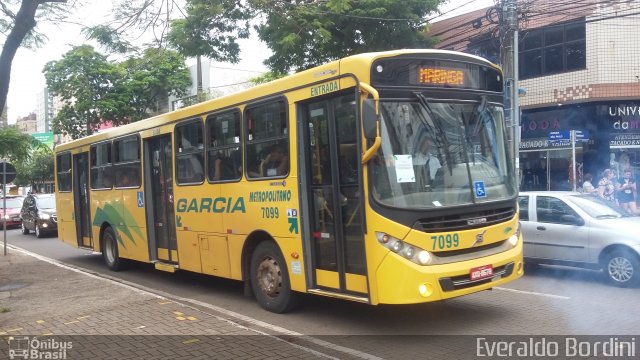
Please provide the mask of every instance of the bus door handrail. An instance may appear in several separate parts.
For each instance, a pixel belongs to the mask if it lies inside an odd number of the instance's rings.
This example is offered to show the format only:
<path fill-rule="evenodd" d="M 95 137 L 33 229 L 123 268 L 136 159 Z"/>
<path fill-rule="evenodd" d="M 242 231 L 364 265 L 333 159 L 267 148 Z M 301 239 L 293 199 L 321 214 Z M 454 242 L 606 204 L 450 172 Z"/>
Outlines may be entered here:
<path fill-rule="evenodd" d="M 368 84 L 360 81 L 359 85 L 361 90 L 361 92 L 370 94 L 373 97 L 374 101 L 376 120 L 376 135 L 373 145 L 367 149 L 366 140 L 363 146 L 364 150 L 361 161 L 364 166 L 367 162 L 371 159 L 375 153 L 379 148 L 381 144 L 380 129 L 379 104 L 379 95 L 377 90 Z"/>

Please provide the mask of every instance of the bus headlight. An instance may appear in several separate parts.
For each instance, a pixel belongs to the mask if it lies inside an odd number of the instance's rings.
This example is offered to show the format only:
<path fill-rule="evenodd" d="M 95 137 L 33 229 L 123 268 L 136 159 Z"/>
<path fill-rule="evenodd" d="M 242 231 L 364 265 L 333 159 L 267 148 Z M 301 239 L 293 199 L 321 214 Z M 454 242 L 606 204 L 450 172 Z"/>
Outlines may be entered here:
<path fill-rule="evenodd" d="M 520 235 L 521 227 L 520 223 L 518 222 L 517 228 L 515 234 L 509 237 L 508 239 L 508 243 L 513 247 L 515 247 L 518 243 Z"/>
<path fill-rule="evenodd" d="M 401 240 L 387 234 L 379 232 L 376 232 L 376 236 L 380 244 L 390 250 L 419 265 L 427 265 L 431 262 L 432 258 L 431 254 L 427 251 L 418 247 L 406 243 Z"/>
<path fill-rule="evenodd" d="M 39 216 L 39 218 L 43 220 L 47 220 L 50 219 L 50 215 L 45 213 L 40 213 Z"/>

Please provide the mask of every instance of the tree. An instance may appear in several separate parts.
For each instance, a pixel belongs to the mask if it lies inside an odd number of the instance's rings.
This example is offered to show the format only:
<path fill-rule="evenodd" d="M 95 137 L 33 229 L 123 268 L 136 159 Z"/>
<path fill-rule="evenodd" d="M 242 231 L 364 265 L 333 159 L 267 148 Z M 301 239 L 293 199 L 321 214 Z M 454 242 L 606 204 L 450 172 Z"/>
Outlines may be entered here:
<path fill-rule="evenodd" d="M 54 156 L 51 150 L 45 147 L 45 148 L 36 149 L 32 154 L 29 160 L 16 164 L 16 169 L 17 175 L 14 184 L 21 186 L 29 186 L 37 188 L 41 188 L 45 184 L 50 183 L 54 181 Z"/>
<path fill-rule="evenodd" d="M 65 16 L 67 7 L 62 4 L 68 2 L 65 0 L 9 0 L 5 1 L 0 1 L 0 29 L 4 35 L 8 33 L 4 42 L 0 56 L 0 114 L 5 108 L 10 81 L 12 62 L 19 47 L 24 45 L 31 46 L 36 46 L 42 42 L 45 37 L 41 34 L 36 33 L 34 29 L 36 25 L 36 18 L 41 17 L 55 19 L 59 19 Z M 15 12 L 15 7 L 20 4 L 19 9 Z"/>
<path fill-rule="evenodd" d="M 0 128 L 0 160 L 7 159 L 11 162 L 16 164 L 24 162 L 30 158 L 32 149 L 41 147 L 41 144 L 31 136 L 23 133 L 16 126 L 7 126 L 9 127 Z"/>
<path fill-rule="evenodd" d="M 108 121 L 115 125 L 137 121 L 161 110 L 160 104 L 166 104 L 169 95 L 183 96 L 191 83 L 184 57 L 174 51 L 163 49 L 146 49 L 141 57 L 132 57 L 120 63 L 112 62 L 88 45 L 82 45 L 74 48 L 63 56 L 61 60 L 51 62 L 46 65 L 44 71 L 47 84 L 53 93 L 61 98 L 64 104 L 52 122 L 55 133 L 70 134 L 74 139 L 90 134 L 98 128 L 101 123 Z"/>
<path fill-rule="evenodd" d="M 116 64 L 109 62 L 105 56 L 97 52 L 89 44 L 75 47 L 64 55 L 61 60 L 49 62 L 44 67 L 44 73 L 47 85 L 51 92 L 60 97 L 64 104 L 53 121 L 53 128 L 56 133 L 70 134 L 74 138 L 90 135 L 98 127 L 102 120 L 102 113 L 118 113 L 119 109 L 113 89 L 122 77 L 121 70 Z"/>
<path fill-rule="evenodd" d="M 119 98 L 124 106 L 123 111 L 113 116 L 121 119 L 125 118 L 131 121 L 138 121 L 163 110 L 168 102 L 169 95 L 178 98 L 185 96 L 188 88 L 192 85 L 189 72 L 185 64 L 184 56 L 174 51 L 163 49 L 151 48 L 145 50 L 142 57 L 132 57 L 120 64 L 125 78 L 119 85 L 117 90 Z"/>
<path fill-rule="evenodd" d="M 430 46 L 435 42 L 424 35 L 425 16 L 435 11 L 442 0 L 371 0 L 365 1 L 343 0 L 310 1 L 268 0 L 251 0 L 252 7 L 266 15 L 266 19 L 256 27 L 260 38 L 274 53 L 264 62 L 272 71 L 278 73 L 285 73 L 292 69 L 301 70 L 322 64 L 328 61 L 363 52 L 410 48 L 424 48 Z"/>

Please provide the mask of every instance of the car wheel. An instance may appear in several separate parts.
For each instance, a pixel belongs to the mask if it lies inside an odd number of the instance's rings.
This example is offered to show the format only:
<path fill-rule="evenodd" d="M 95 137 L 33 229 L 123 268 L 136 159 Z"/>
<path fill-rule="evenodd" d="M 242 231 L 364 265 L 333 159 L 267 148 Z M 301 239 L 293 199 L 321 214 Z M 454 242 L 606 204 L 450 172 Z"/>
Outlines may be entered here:
<path fill-rule="evenodd" d="M 42 238 L 43 236 L 43 234 L 41 230 L 39 225 L 36 222 L 34 232 L 35 232 L 35 236 L 38 238 Z"/>
<path fill-rule="evenodd" d="M 27 229 L 24 222 L 22 222 L 21 225 L 21 230 L 23 235 L 28 235 L 29 233 L 29 229 Z"/>
<path fill-rule="evenodd" d="M 283 313 L 289 311 L 296 305 L 298 296 L 291 290 L 289 277 L 285 262 L 278 248 L 273 242 L 266 241 L 259 244 L 254 251 L 251 258 L 250 277 L 251 286 L 256 299 L 260 306 L 269 311 L 277 313 Z"/>
<path fill-rule="evenodd" d="M 119 257 L 118 248 L 118 244 L 117 239 L 115 233 L 111 227 L 107 227 L 104 232 L 102 238 L 103 250 L 102 252 L 105 263 L 110 270 L 115 271 L 120 271 L 123 267 L 123 260 Z"/>
<path fill-rule="evenodd" d="M 636 255 L 628 251 L 616 250 L 606 256 L 603 266 L 604 273 L 608 282 L 614 286 L 623 287 L 628 287 L 638 283 L 638 279 L 640 278 L 640 261 Z"/>

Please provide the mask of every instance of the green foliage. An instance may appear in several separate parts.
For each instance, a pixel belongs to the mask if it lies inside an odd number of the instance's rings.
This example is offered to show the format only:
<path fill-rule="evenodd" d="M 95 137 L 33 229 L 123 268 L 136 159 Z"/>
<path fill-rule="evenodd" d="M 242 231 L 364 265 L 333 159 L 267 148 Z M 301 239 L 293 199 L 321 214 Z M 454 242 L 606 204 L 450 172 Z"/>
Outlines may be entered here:
<path fill-rule="evenodd" d="M 45 67 L 44 72 L 48 88 L 65 103 L 53 121 L 53 130 L 57 133 L 70 134 L 74 139 L 93 133 L 104 121 L 110 121 L 116 126 L 121 124 L 140 120 L 160 111 L 167 103 L 168 95 L 183 96 L 191 81 L 183 56 L 173 51 L 162 49 L 146 49 L 140 57 L 132 57 L 120 63 L 111 62 L 103 55 L 97 52 L 89 44 L 72 48 L 61 60 L 49 62 Z"/>
<path fill-rule="evenodd" d="M 49 183 L 54 181 L 54 154 L 47 148 L 45 147 L 34 151 L 28 161 L 23 162 L 16 164 L 17 175 L 14 184 L 21 186 L 31 186 L 41 184 Z"/>
<path fill-rule="evenodd" d="M 254 85 L 257 85 L 269 82 L 283 77 L 287 75 L 286 73 L 271 72 L 267 72 L 259 76 L 255 77 L 254 77 L 248 80 Z"/>
<path fill-rule="evenodd" d="M 328 61 L 363 52 L 388 50 L 406 48 L 424 48 L 433 45 L 433 40 L 424 36 L 424 17 L 435 10 L 444 0 L 337 0 L 319 1 L 251 0 L 251 4 L 254 9 L 265 14 L 265 21 L 256 27 L 260 38 L 274 53 L 265 62 L 271 70 L 277 73 L 285 73 L 293 69 L 298 71 L 322 64 Z"/>
<path fill-rule="evenodd" d="M 31 149 L 40 147 L 40 143 L 35 140 L 32 136 L 22 133 L 17 127 L 9 126 L 8 127 L 0 128 L 0 159 L 9 159 L 9 161 L 16 165 L 28 160 L 31 155 Z"/>
<path fill-rule="evenodd" d="M 116 112 L 116 100 L 113 95 L 115 87 L 122 77 L 120 70 L 116 64 L 109 62 L 105 56 L 97 52 L 89 44 L 75 47 L 64 55 L 61 60 L 49 62 L 45 66 L 43 70 L 48 88 L 62 100 L 64 105 L 53 121 L 53 128 L 56 133 L 70 134 L 75 139 L 92 133 L 99 125 L 101 121 L 101 113 L 106 109 L 110 112 Z"/>
<path fill-rule="evenodd" d="M 251 17 L 250 9 L 244 5 L 244 1 L 238 0 L 189 0 L 186 5 L 186 18 L 171 21 L 171 29 L 168 37 L 169 43 L 185 56 L 206 56 L 214 60 L 235 63 L 239 61 L 239 46 L 236 41 L 239 38 L 249 38 L 249 26 L 248 21 Z"/>

